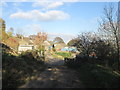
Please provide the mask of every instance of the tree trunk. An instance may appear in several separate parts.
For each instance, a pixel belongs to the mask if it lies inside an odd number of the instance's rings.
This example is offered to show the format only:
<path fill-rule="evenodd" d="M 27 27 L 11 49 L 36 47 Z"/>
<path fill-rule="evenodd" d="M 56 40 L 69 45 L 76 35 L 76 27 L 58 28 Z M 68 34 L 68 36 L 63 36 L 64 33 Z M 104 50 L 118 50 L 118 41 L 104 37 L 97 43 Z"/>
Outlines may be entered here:
<path fill-rule="evenodd" d="M 116 35 L 116 41 L 117 51 L 118 63 L 118 70 L 120 70 L 120 51 L 118 50 L 120 50 L 118 37 Z"/>

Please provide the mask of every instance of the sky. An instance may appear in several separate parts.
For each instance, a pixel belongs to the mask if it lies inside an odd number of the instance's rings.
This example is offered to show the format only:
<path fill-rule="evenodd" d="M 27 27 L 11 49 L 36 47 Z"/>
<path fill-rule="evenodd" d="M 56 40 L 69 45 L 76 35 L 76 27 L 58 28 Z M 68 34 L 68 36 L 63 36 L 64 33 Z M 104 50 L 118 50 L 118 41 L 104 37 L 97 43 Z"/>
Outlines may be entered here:
<path fill-rule="evenodd" d="M 98 26 L 99 26 L 98 21 L 101 17 L 103 14 L 103 10 L 104 6 L 109 4 L 111 2 L 79 2 L 76 0 L 70 1 L 70 0 L 66 2 L 58 0 L 53 2 L 54 1 L 42 0 L 41 2 L 37 2 L 31 1 L 33 2 L 28 2 L 25 0 L 22 1 L 24 2 L 8 1 L 10 2 L 2 2 L 2 13 L 1 17 L 5 20 L 6 24 L 6 31 L 8 31 L 10 27 L 14 28 L 14 34 L 19 33 L 20 33 L 26 36 L 37 34 L 37 32 L 44 32 L 48 33 L 48 38 L 49 40 L 53 40 L 55 37 L 60 36 L 66 43 L 71 39 L 76 37 L 79 33 L 88 32 L 97 32 Z M 117 9 L 117 2 L 114 2 L 113 4 Z"/>

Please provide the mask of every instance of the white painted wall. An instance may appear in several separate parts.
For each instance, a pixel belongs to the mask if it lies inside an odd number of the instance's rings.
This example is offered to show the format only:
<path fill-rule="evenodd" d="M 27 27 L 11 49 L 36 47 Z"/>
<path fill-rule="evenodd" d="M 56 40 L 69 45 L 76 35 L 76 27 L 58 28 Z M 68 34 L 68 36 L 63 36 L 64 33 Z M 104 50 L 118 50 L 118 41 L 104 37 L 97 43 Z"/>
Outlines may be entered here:
<path fill-rule="evenodd" d="M 32 50 L 34 49 L 34 46 L 30 45 L 25 45 L 23 46 L 19 46 L 18 49 L 19 52 L 23 51 Z"/>

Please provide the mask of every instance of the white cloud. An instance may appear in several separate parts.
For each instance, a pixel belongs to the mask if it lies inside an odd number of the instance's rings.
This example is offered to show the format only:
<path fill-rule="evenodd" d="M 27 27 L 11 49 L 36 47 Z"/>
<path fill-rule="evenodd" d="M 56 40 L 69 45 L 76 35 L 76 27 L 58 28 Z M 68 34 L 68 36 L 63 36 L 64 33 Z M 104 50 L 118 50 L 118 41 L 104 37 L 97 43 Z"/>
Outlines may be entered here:
<path fill-rule="evenodd" d="M 1 1 L 10 2 L 40 2 L 45 1 L 49 2 L 53 1 L 57 2 L 57 1 L 70 2 L 119 2 L 119 0 L 3 0 Z"/>
<path fill-rule="evenodd" d="M 78 2 L 82 0 L 62 0 L 60 1 L 67 2 Z"/>
<path fill-rule="evenodd" d="M 76 35 L 72 34 L 67 33 L 69 34 L 65 33 L 48 33 L 48 39 L 50 40 L 54 40 L 55 37 L 61 37 L 64 41 L 66 44 L 72 39 L 76 37 Z"/>
<path fill-rule="evenodd" d="M 15 7 L 17 7 L 21 5 L 21 2 L 14 2 L 13 5 Z"/>
<path fill-rule="evenodd" d="M 31 6 L 36 7 L 42 7 L 46 9 L 53 9 L 63 5 L 65 3 L 61 2 L 48 2 L 44 0 L 44 1 L 32 3 L 34 4 Z"/>
<path fill-rule="evenodd" d="M 40 25 L 38 24 L 29 24 L 31 25 L 26 25 L 27 30 L 30 30 L 28 29 L 33 30 L 35 31 L 33 32 L 38 32 L 42 31 L 42 29 Z"/>
<path fill-rule="evenodd" d="M 4 7 L 8 6 L 6 2 L 1 2 L 0 0 L 0 6 Z"/>
<path fill-rule="evenodd" d="M 62 11 L 53 10 L 45 12 L 42 12 L 38 10 L 31 10 L 33 11 L 24 12 L 20 12 L 14 13 L 10 15 L 10 18 L 20 18 L 24 19 L 33 20 L 48 21 L 59 20 L 63 20 L 69 18 L 69 14 L 66 13 Z"/>
<path fill-rule="evenodd" d="M 49 33 L 49 35 L 54 35 L 59 36 L 63 35 L 62 36 L 66 35 L 64 36 L 74 36 L 74 34 L 66 33 Z"/>
<path fill-rule="evenodd" d="M 63 5 L 63 2 L 53 2 L 55 3 L 50 3 L 52 4 L 48 5 L 48 8 L 55 8 L 59 6 Z"/>
<path fill-rule="evenodd" d="M 3 0 L 1 1 L 8 2 L 25 2 L 34 1 L 36 0 Z"/>
<path fill-rule="evenodd" d="M 120 0 L 61 0 L 59 1 L 68 2 L 118 2 Z"/>
<path fill-rule="evenodd" d="M 31 35 L 35 35 L 39 32 L 42 32 L 42 28 L 40 24 L 36 24 L 34 23 L 32 24 L 28 24 L 21 27 L 19 27 L 15 28 L 15 33 L 21 34 L 27 36 Z"/>

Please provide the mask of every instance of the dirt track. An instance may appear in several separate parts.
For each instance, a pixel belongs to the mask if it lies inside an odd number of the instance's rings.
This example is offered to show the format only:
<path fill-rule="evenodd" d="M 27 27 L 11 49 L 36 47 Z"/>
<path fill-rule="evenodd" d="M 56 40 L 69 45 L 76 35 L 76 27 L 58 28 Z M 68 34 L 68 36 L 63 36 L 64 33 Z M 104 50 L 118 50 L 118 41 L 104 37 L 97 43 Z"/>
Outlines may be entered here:
<path fill-rule="evenodd" d="M 77 72 L 71 69 L 69 69 L 65 66 L 64 65 L 64 61 L 62 60 L 51 58 L 50 57 L 47 63 L 46 63 L 48 66 L 42 73 L 31 80 L 21 87 L 24 88 L 83 88 L 83 86 L 79 79 L 78 80 Z"/>

